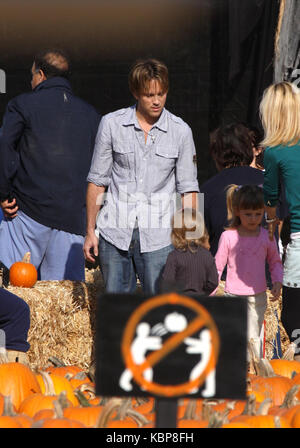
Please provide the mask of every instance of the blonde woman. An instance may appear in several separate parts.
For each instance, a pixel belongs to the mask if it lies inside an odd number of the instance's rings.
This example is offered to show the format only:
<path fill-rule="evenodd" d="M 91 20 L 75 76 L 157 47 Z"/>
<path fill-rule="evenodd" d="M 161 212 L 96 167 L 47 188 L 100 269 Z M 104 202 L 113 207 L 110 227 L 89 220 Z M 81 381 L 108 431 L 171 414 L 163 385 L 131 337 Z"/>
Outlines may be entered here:
<path fill-rule="evenodd" d="M 295 359 L 300 360 L 300 347 L 297 347 L 297 340 L 300 333 L 300 205 L 300 91 L 294 84 L 287 82 L 282 82 L 269 86 L 265 91 L 260 106 L 260 111 L 264 132 L 264 138 L 261 144 L 265 147 L 264 158 L 265 176 L 263 189 L 264 193 L 265 208 L 267 213 L 267 220 L 270 238 L 273 238 L 274 230 L 278 222 L 276 215 L 276 205 L 278 201 L 278 193 L 280 178 L 283 182 L 290 215 L 290 242 L 287 247 L 285 255 L 282 298 L 283 304 L 281 319 L 291 341 L 296 343 Z"/>
<path fill-rule="evenodd" d="M 185 208 L 176 212 L 172 221 L 172 229 L 171 238 L 174 249 L 168 256 L 162 277 L 163 288 L 172 288 L 185 294 L 208 295 L 212 293 L 218 286 L 218 276 L 215 263 L 214 258 L 209 251 L 208 240 L 208 235 L 206 231 L 202 214 L 193 209 Z"/>

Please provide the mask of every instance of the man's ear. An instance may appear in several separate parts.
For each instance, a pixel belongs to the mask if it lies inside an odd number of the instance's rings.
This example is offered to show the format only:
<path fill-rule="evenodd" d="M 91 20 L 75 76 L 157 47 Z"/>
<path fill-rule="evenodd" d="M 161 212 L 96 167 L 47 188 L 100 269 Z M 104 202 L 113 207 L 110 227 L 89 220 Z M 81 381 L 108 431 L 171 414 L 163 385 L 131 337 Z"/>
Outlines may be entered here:
<path fill-rule="evenodd" d="M 38 72 L 41 77 L 42 81 L 45 81 L 47 78 L 44 73 L 43 70 L 39 69 L 39 71 Z"/>

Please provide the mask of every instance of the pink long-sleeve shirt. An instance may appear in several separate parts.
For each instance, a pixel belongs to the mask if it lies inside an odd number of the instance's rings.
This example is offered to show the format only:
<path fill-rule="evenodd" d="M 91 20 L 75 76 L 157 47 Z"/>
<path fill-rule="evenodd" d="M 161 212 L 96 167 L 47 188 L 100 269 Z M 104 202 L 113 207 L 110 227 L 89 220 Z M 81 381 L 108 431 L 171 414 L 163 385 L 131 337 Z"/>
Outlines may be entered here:
<path fill-rule="evenodd" d="M 232 229 L 224 231 L 220 238 L 218 249 L 215 257 L 216 265 L 220 279 L 226 264 L 227 266 L 227 272 L 225 286 L 225 291 L 237 295 L 254 295 L 266 291 L 267 285 L 265 271 L 265 262 L 267 261 L 269 266 L 272 282 L 282 282 L 283 278 L 283 269 L 281 260 L 275 239 L 270 242 L 267 230 L 262 227 L 258 236 L 240 236 L 237 229 Z"/>

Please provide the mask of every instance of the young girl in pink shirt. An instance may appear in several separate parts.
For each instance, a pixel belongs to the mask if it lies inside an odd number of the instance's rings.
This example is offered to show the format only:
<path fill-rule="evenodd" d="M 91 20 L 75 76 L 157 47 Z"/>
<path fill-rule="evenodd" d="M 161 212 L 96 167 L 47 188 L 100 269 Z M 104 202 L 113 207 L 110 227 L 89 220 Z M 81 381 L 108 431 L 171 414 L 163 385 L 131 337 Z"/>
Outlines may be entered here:
<path fill-rule="evenodd" d="M 283 273 L 282 264 L 275 239 L 269 240 L 268 231 L 261 226 L 264 215 L 264 201 L 262 188 L 255 185 L 247 185 L 240 187 L 236 185 L 230 185 L 227 191 L 227 203 L 229 226 L 222 234 L 219 243 L 218 250 L 215 257 L 216 265 L 220 279 L 226 264 L 227 268 L 225 287 L 225 295 L 242 296 L 248 298 L 248 340 L 253 339 L 257 349 L 260 354 L 260 334 L 267 305 L 267 285 L 265 271 L 266 261 L 268 264 L 272 282 L 271 300 L 277 300 L 281 292 Z"/>

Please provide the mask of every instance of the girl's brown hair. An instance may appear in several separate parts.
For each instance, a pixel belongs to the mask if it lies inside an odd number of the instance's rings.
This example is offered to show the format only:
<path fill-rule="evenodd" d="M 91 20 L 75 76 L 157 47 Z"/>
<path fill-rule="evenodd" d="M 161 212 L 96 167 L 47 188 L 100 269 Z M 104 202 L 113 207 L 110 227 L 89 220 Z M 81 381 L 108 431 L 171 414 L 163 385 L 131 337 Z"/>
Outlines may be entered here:
<path fill-rule="evenodd" d="M 264 199 L 263 192 L 262 188 L 256 185 L 248 185 L 240 186 L 233 184 L 227 188 L 227 217 L 229 224 L 227 229 L 237 228 L 241 223 L 240 219 L 236 214 L 237 211 L 249 209 L 254 210 L 264 208 Z"/>
<path fill-rule="evenodd" d="M 188 208 L 184 208 L 175 212 L 172 222 L 172 230 L 171 237 L 172 243 L 176 249 L 183 250 L 189 250 L 193 252 L 200 246 L 208 248 L 208 234 L 205 228 L 204 220 L 202 214 L 194 209 Z"/>

